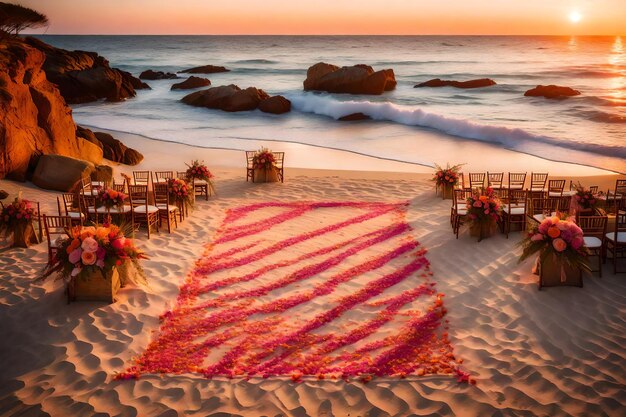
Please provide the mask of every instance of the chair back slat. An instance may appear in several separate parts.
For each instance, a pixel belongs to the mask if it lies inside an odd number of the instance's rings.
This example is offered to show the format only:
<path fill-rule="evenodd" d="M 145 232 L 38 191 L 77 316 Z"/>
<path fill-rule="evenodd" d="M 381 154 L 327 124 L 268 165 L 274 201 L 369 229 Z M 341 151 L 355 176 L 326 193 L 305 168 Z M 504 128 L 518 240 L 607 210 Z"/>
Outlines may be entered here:
<path fill-rule="evenodd" d="M 145 185 L 145 186 L 149 185 L 150 173 L 150 171 L 133 171 L 133 175 L 134 185 Z"/>
<path fill-rule="evenodd" d="M 469 173 L 470 188 L 474 189 L 475 188 L 480 188 L 484 187 L 485 177 L 485 173 Z"/>
<path fill-rule="evenodd" d="M 504 172 L 494 173 L 487 172 L 487 180 L 488 186 L 495 189 L 499 189 L 502 188 L 503 184 L 503 180 Z"/>
<path fill-rule="evenodd" d="M 527 175 L 524 171 L 524 173 L 509 173 L 508 184 L 508 188 L 517 190 L 519 189 L 523 189 L 525 184 L 526 176 Z"/>
<path fill-rule="evenodd" d="M 589 187 L 589 191 L 594 195 L 598 193 L 599 187 L 600 186 L 594 185 L 596 186 L 591 186 Z"/>
<path fill-rule="evenodd" d="M 544 191 L 546 186 L 546 184 L 548 177 L 548 173 L 533 173 L 535 172 L 531 173 L 531 185 L 530 190 L 533 191 Z"/>
<path fill-rule="evenodd" d="M 608 222 L 608 216 L 579 216 L 577 222 L 579 226 L 583 231 L 584 236 L 589 236 L 596 237 L 603 240 L 606 233 Z"/>
<path fill-rule="evenodd" d="M 561 196 L 563 192 L 565 185 L 566 181 L 564 180 L 549 180 L 548 183 L 548 192 L 550 196 Z"/>
<path fill-rule="evenodd" d="M 153 184 L 162 183 L 167 183 L 168 180 L 174 177 L 174 175 L 173 171 L 157 171 L 153 172 L 152 182 Z"/>
<path fill-rule="evenodd" d="M 168 185 L 161 183 L 154 183 L 153 186 L 154 201 L 155 205 L 160 204 L 164 204 L 169 205 Z"/>
<path fill-rule="evenodd" d="M 148 185 L 134 185 L 129 185 L 128 187 L 129 191 L 128 195 L 131 207 L 136 207 L 144 205 L 147 206 L 148 204 Z"/>

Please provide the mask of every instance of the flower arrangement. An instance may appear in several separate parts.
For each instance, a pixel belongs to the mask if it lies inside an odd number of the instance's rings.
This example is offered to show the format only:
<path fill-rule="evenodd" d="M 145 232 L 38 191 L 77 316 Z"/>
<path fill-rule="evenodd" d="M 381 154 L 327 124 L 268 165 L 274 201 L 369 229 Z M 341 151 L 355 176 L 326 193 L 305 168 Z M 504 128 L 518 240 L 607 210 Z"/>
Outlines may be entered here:
<path fill-rule="evenodd" d="M 147 258 L 143 252 L 136 248 L 132 240 L 126 237 L 121 228 L 115 225 L 82 227 L 78 226 L 68 230 L 66 238 L 60 238 L 57 242 L 58 251 L 53 259 L 44 272 L 43 279 L 56 272 L 60 272 L 60 278 L 68 280 L 79 278 L 85 278 L 97 270 L 101 270 L 105 276 L 115 267 L 119 267 L 130 261 L 141 271 L 138 264 L 138 260 Z"/>
<path fill-rule="evenodd" d="M 484 189 L 474 191 L 471 197 L 467 198 L 467 210 L 470 221 L 474 223 L 485 223 L 499 220 L 501 216 L 501 203 L 499 198 L 495 194 L 491 186 Z"/>
<path fill-rule="evenodd" d="M 258 151 L 257 151 L 253 157 L 253 169 L 269 169 L 274 166 L 276 160 L 272 151 L 267 148 L 262 148 Z"/>
<path fill-rule="evenodd" d="M 16 198 L 12 203 L 4 207 L 0 216 L 0 231 L 4 236 L 8 236 L 15 231 L 16 226 L 21 226 L 25 225 L 35 217 L 35 210 L 29 201 L 24 199 Z"/>
<path fill-rule="evenodd" d="M 189 206 L 193 206 L 193 194 L 190 186 L 185 180 L 177 178 L 170 178 L 167 183 L 168 185 L 168 192 L 170 200 L 178 204 L 185 204 Z"/>
<path fill-rule="evenodd" d="M 117 191 L 113 189 L 101 189 L 98 193 L 96 199 L 96 204 L 99 206 L 103 206 L 109 210 L 115 207 L 120 208 L 124 206 L 124 202 L 127 198 L 126 194 Z"/>
<path fill-rule="evenodd" d="M 436 172 L 432 180 L 436 183 L 437 186 L 455 186 L 458 184 L 460 176 L 460 169 L 464 164 L 458 164 L 451 167 L 448 162 L 445 169 L 435 163 Z"/>
<path fill-rule="evenodd" d="M 191 165 L 186 165 L 189 167 L 186 171 L 186 176 L 188 183 L 195 179 L 203 180 L 209 182 L 215 176 L 210 172 L 208 168 L 204 163 L 197 160 L 193 160 Z"/>
<path fill-rule="evenodd" d="M 521 262 L 536 253 L 540 254 L 540 260 L 543 262 L 548 255 L 553 254 L 569 265 L 589 270 L 587 263 L 587 257 L 588 251 L 584 244 L 583 233 L 582 229 L 572 220 L 563 214 L 557 213 L 557 215 L 544 219 L 539 225 L 532 228 L 527 236 L 520 244 L 523 248 L 523 252 L 519 260 Z"/>
<path fill-rule="evenodd" d="M 580 208 L 585 210 L 594 209 L 597 202 L 596 196 L 590 191 L 585 189 L 581 186 L 579 186 L 575 195 L 575 199 L 577 203 Z"/>

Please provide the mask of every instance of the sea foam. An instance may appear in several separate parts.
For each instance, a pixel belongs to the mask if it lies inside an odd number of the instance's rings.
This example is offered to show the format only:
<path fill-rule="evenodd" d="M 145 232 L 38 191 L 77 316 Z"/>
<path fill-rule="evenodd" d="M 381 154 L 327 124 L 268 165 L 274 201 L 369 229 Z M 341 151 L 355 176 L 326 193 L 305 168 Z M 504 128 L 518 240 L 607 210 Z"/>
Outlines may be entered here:
<path fill-rule="evenodd" d="M 329 95 L 313 93 L 301 93 L 288 95 L 294 109 L 301 112 L 326 116 L 336 119 L 354 113 L 362 113 L 370 117 L 374 120 L 389 121 L 405 125 L 431 128 L 447 134 L 463 138 L 498 144 L 513 150 L 524 150 L 525 145 L 536 143 L 551 145 L 578 151 L 590 152 L 611 157 L 626 158 L 626 148 L 621 146 L 611 146 L 590 143 L 578 142 L 534 134 L 522 129 L 476 123 L 469 120 L 450 117 L 425 111 L 419 108 L 395 104 L 388 102 L 356 101 L 358 100 L 341 101 Z"/>

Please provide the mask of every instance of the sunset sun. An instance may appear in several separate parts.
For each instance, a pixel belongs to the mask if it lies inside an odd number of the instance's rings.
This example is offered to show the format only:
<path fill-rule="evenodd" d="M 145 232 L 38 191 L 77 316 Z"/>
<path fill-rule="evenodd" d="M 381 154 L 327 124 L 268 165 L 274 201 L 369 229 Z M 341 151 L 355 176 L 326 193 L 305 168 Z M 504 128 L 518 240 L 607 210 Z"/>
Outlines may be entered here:
<path fill-rule="evenodd" d="M 569 20 L 573 23 L 575 24 L 581 21 L 582 17 L 582 15 L 577 11 L 572 11 L 569 15 Z"/>

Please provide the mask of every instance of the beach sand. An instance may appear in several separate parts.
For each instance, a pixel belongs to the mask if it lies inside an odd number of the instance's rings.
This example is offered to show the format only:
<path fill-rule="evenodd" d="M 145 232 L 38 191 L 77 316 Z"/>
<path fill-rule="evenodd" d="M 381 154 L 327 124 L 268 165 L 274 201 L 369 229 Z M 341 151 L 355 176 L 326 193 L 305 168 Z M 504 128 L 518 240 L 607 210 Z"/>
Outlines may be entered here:
<path fill-rule="evenodd" d="M 125 286 L 114 304 L 78 302 L 67 305 L 60 281 L 34 282 L 47 260 L 46 242 L 27 249 L 2 249 L 0 262 L 0 415 L 22 415 L 223 416 L 349 416 L 519 416 L 524 415 L 575 416 L 626 416 L 626 280 L 606 264 L 603 277 L 585 277 L 584 288 L 553 288 L 537 291 L 537 277 L 531 273 L 531 260 L 518 265 L 520 233 L 512 233 L 509 239 L 500 234 L 478 243 L 464 230 L 456 241 L 449 224 L 450 203 L 435 196 L 429 169 L 329 151 L 303 154 L 300 145 L 288 149 L 284 184 L 254 184 L 245 182 L 244 153 L 159 143 L 135 136 L 119 137 L 147 157 L 139 167 L 116 167 L 116 173 L 142 169 L 184 170 L 190 159 L 204 159 L 216 177 L 217 196 L 197 201 L 197 208 L 171 235 L 163 231 L 149 240 L 140 232 L 136 243 L 151 256 L 143 264 L 150 287 Z M 296 384 L 288 378 L 206 379 L 199 375 L 147 375 L 138 380 L 114 381 L 114 374 L 125 369 L 145 349 L 159 325 L 158 316 L 173 307 L 179 287 L 224 218 L 226 210 L 258 201 L 409 201 L 407 216 L 415 237 L 426 249 L 438 291 L 444 293 L 451 341 L 455 354 L 478 384 L 459 384 L 453 376 L 375 378 L 370 382 L 306 379 Z M 615 184 L 615 174 L 568 164 L 541 162 L 552 177 L 563 176 L 606 190 Z M 24 198 L 41 201 L 43 212 L 56 212 L 56 193 L 1 179 L 0 186 L 13 196 L 22 189 Z M 298 162 L 311 157 L 336 158 L 343 171 L 293 168 Z M 508 169 L 532 170 L 528 164 L 542 160 L 520 155 Z M 464 171 L 493 169 L 484 163 L 475 162 Z M 351 170 L 364 164 L 373 168 L 368 172 Z"/>

